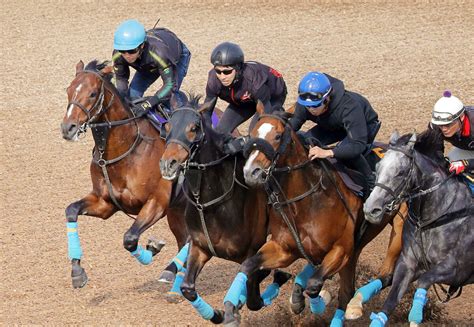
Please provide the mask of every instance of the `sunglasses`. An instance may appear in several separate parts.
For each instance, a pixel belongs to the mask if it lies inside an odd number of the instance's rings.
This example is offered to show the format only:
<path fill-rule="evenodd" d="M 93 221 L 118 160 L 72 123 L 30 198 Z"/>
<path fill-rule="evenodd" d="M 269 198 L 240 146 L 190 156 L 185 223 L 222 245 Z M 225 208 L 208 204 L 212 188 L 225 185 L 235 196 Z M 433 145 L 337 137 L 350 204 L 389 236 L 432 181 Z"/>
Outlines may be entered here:
<path fill-rule="evenodd" d="M 229 75 L 234 71 L 234 69 L 222 70 L 220 70 L 216 68 L 214 68 L 215 71 L 217 75 L 222 75 L 220 74 Z"/>
<path fill-rule="evenodd" d="M 129 54 L 133 54 L 137 53 L 140 49 L 138 46 L 137 48 L 129 50 L 119 50 L 119 52 L 123 54 L 127 53 Z"/>
<path fill-rule="evenodd" d="M 328 96 L 328 95 L 331 90 L 329 90 L 329 91 L 325 93 L 313 92 L 308 92 L 299 94 L 299 97 L 307 101 L 319 101 L 323 99 Z"/>

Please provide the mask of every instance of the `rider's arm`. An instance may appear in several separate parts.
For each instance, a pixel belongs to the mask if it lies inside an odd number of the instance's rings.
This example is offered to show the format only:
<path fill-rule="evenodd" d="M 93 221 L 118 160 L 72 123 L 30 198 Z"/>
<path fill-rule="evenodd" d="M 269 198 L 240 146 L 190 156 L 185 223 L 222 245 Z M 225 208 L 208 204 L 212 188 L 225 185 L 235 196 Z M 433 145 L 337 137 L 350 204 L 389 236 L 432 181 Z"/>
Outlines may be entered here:
<path fill-rule="evenodd" d="M 271 114 L 273 110 L 270 100 L 271 96 L 269 87 L 265 84 L 263 84 L 257 91 L 253 97 L 255 102 L 261 101 L 263 103 L 264 107 L 264 112 L 267 114 Z"/>
<path fill-rule="evenodd" d="M 128 83 L 130 72 L 129 66 L 123 58 L 120 52 L 115 50 L 112 56 L 112 60 L 114 69 L 115 79 L 115 85 L 120 95 L 124 97 L 128 95 Z"/>
<path fill-rule="evenodd" d="M 367 144 L 367 125 L 363 110 L 358 103 L 357 105 L 351 108 L 347 108 L 342 114 L 342 122 L 347 134 L 346 138 L 342 141 L 333 149 L 334 157 L 342 159 L 349 159 L 354 158 L 361 154 L 366 150 Z"/>
<path fill-rule="evenodd" d="M 155 62 L 158 67 L 159 72 L 163 83 L 160 89 L 155 93 L 156 101 L 158 102 L 162 102 L 170 99 L 172 93 L 176 86 L 174 68 L 170 61 L 164 56 L 160 54 L 158 48 L 150 48 L 148 54 Z"/>
<path fill-rule="evenodd" d="M 289 123 L 293 130 L 293 131 L 297 131 L 300 130 L 300 129 L 307 119 L 306 118 L 306 108 L 305 108 L 299 104 L 296 104 L 295 107 L 294 111 L 294 115 L 290 118 Z"/>

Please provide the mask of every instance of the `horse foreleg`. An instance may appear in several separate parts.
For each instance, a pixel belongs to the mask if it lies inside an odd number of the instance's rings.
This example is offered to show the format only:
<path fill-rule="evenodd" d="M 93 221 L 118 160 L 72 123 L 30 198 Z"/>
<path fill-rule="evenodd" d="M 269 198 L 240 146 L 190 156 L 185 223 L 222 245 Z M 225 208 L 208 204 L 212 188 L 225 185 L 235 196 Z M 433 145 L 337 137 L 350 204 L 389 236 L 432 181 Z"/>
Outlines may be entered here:
<path fill-rule="evenodd" d="M 404 256 L 402 255 L 398 261 L 394 272 L 393 283 L 392 287 L 383 305 L 382 311 L 378 313 L 372 313 L 370 317 L 371 321 L 370 327 L 381 327 L 385 326 L 389 316 L 393 311 L 405 293 L 408 288 L 409 284 L 414 280 L 415 274 L 414 268 L 409 268 L 407 264 Z"/>
<path fill-rule="evenodd" d="M 265 243 L 255 255 L 245 260 L 242 264 L 240 270 L 229 289 L 224 299 L 225 313 L 224 325 L 234 325 L 238 324 L 238 311 L 241 304 L 242 295 L 247 294 L 247 281 L 249 276 L 260 269 L 274 269 L 287 266 L 297 259 L 292 253 L 286 250 L 279 244 L 274 241 L 270 241 Z M 280 286 L 277 281 L 268 292 L 263 294 L 257 307 L 265 305 L 265 301 L 270 304 L 274 297 L 274 294 L 278 294 L 278 289 Z M 285 277 L 280 280 L 283 281 Z M 264 294 L 266 297 L 262 298 Z"/>
<path fill-rule="evenodd" d="M 305 298 L 303 293 L 306 288 L 308 279 L 314 274 L 316 268 L 311 264 L 307 263 L 303 269 L 295 278 L 295 280 L 291 296 L 289 301 L 290 303 L 290 307 L 293 313 L 298 314 L 304 310 L 305 306 Z"/>
<path fill-rule="evenodd" d="M 74 288 L 81 288 L 86 285 L 88 278 L 84 269 L 79 265 L 82 257 L 82 251 L 78 231 L 78 215 L 86 215 L 98 217 L 104 219 L 109 218 L 112 214 L 116 212 L 114 205 L 106 201 L 102 198 L 90 192 L 87 196 L 80 200 L 72 203 L 66 208 L 65 213 L 67 221 L 68 253 L 69 259 L 71 260 L 72 268 L 71 274 L 72 280 L 72 284 Z"/>
<path fill-rule="evenodd" d="M 187 268 L 181 288 L 182 295 L 188 300 L 201 316 L 203 318 L 217 324 L 223 322 L 223 312 L 219 310 L 215 310 L 199 296 L 195 289 L 195 282 L 200 272 L 205 264 L 212 257 L 200 248 L 191 244 L 188 259 Z"/>

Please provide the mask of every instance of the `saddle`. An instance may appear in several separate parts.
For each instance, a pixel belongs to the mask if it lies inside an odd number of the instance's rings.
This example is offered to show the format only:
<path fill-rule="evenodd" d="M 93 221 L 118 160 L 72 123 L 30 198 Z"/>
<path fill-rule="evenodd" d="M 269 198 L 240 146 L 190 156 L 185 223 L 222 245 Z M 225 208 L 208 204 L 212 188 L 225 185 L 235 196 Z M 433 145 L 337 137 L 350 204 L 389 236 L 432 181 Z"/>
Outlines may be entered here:
<path fill-rule="evenodd" d="M 464 172 L 459 176 L 461 179 L 467 186 L 471 192 L 471 197 L 473 197 L 474 199 L 474 172 L 472 171 L 468 171 L 470 172 Z"/>

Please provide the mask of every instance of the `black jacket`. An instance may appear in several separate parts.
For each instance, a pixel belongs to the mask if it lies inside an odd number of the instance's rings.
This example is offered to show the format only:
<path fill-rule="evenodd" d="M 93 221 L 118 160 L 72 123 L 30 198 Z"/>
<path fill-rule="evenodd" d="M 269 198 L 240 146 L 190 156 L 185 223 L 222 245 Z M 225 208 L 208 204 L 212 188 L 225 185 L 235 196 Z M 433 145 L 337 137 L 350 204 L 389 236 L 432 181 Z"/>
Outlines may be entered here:
<path fill-rule="evenodd" d="M 141 55 L 134 63 L 130 64 L 123 58 L 119 51 L 114 50 L 112 58 L 113 62 L 116 81 L 116 86 L 120 94 L 124 97 L 128 92 L 128 82 L 130 75 L 130 67 L 132 67 L 137 71 L 154 74 L 157 78 L 161 76 L 163 83 L 162 87 L 156 92 L 155 96 L 162 100 L 167 100 L 171 97 L 171 93 L 177 88 L 177 75 L 176 66 L 180 59 L 182 53 L 183 45 L 180 39 L 172 32 L 164 28 L 157 28 L 147 32 L 147 37 Z"/>
<path fill-rule="evenodd" d="M 366 150 L 368 143 L 371 143 L 376 135 L 370 135 L 370 131 L 374 130 L 374 125 L 378 124 L 378 116 L 366 98 L 357 93 L 345 90 L 343 82 L 326 74 L 332 85 L 328 111 L 319 116 L 312 115 L 305 107 L 298 104 L 296 106 L 294 116 L 290 119 L 290 123 L 294 131 L 299 130 L 304 123 L 308 120 L 315 122 L 318 125 L 314 128 L 320 128 L 328 133 L 345 131 L 346 137 L 346 141 L 341 143 L 333 149 L 334 157 L 344 159 L 349 158 L 353 158 L 362 153 Z"/>
<path fill-rule="evenodd" d="M 285 81 L 280 73 L 274 69 L 266 65 L 256 62 L 245 62 L 237 77 L 237 81 L 228 87 L 223 86 L 217 77 L 214 69 L 209 70 L 208 79 L 206 90 L 206 102 L 213 100 L 217 97 L 237 107 L 249 105 L 256 105 L 258 100 L 262 101 L 265 106 L 265 111 L 270 112 L 272 108 L 270 102 L 275 99 L 285 98 L 287 93 Z"/>

